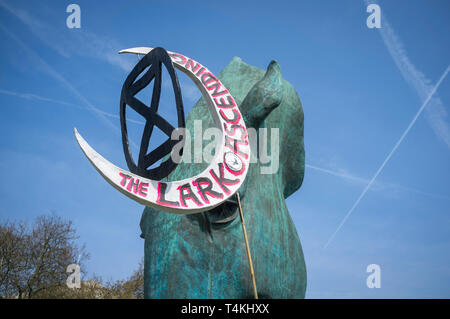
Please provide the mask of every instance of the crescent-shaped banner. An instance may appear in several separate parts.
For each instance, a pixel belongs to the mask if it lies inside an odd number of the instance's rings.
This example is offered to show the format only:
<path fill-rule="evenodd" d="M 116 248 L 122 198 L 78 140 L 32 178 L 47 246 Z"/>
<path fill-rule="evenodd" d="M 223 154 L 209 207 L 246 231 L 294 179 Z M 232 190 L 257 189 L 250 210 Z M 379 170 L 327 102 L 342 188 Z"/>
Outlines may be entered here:
<path fill-rule="evenodd" d="M 216 127 L 223 133 L 216 146 L 214 158 L 205 170 L 196 176 L 186 179 L 177 181 L 165 182 L 148 179 L 117 167 L 97 153 L 83 138 L 75 128 L 74 131 L 77 141 L 85 155 L 101 175 L 115 188 L 132 199 L 144 205 L 176 214 L 191 214 L 209 210 L 219 205 L 235 194 L 244 181 L 248 171 L 250 156 L 250 148 L 247 131 L 244 120 L 234 99 L 226 88 L 206 67 L 195 61 L 180 54 L 168 51 L 174 66 L 190 77 L 196 83 L 208 105 Z M 119 53 L 131 53 L 145 55 L 153 48 L 143 47 L 121 50 Z"/>

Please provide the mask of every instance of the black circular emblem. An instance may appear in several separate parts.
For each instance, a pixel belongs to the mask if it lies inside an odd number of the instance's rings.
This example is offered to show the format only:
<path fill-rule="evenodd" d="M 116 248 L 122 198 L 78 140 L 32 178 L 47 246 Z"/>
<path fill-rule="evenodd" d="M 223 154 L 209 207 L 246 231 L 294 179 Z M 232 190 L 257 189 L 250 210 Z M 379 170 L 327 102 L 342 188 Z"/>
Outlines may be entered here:
<path fill-rule="evenodd" d="M 162 65 L 164 65 L 169 73 L 174 91 L 178 120 L 178 128 L 185 128 L 184 110 L 179 82 L 170 57 L 165 49 L 161 48 L 155 48 L 143 57 L 133 69 L 125 81 L 122 88 L 120 104 L 120 118 L 122 134 L 122 140 L 124 152 L 127 164 L 131 172 L 144 177 L 155 180 L 159 180 L 168 176 L 170 172 L 174 170 L 177 165 L 170 156 L 157 167 L 149 169 L 149 167 L 170 154 L 175 144 L 180 143 L 184 147 L 184 140 L 171 140 L 172 131 L 177 130 L 170 123 L 159 115 L 158 112 L 161 90 L 161 77 Z M 128 105 L 144 118 L 146 122 L 141 141 L 138 162 L 137 166 L 134 161 L 129 148 L 126 120 L 126 106 Z M 168 136 L 168 139 L 149 153 L 147 153 L 150 139 L 155 125 Z M 154 79 L 155 80 L 152 94 L 151 103 L 149 107 L 134 96 L 151 83 Z M 137 77 L 148 67 L 147 71 L 136 81 Z M 179 154 L 182 155 L 182 147 Z"/>
<path fill-rule="evenodd" d="M 224 162 L 227 167 L 234 172 L 238 172 L 242 171 L 243 167 L 243 164 L 241 160 L 235 153 L 231 152 L 226 152 L 224 155 Z"/>

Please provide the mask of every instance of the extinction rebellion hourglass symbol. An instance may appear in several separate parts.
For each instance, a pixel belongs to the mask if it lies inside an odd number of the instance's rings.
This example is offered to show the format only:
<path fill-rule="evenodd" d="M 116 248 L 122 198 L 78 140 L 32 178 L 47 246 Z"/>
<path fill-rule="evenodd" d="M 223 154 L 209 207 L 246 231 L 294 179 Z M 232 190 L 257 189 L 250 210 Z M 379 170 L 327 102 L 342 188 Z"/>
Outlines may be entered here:
<path fill-rule="evenodd" d="M 184 140 L 171 139 L 172 134 L 176 129 L 166 120 L 158 114 L 158 109 L 160 100 L 161 90 L 162 64 L 165 66 L 170 76 L 174 92 L 178 119 L 178 128 L 185 128 L 185 122 L 183 104 L 179 82 L 170 57 L 166 50 L 162 48 L 155 48 L 145 55 L 134 68 L 128 76 L 122 88 L 120 104 L 120 118 L 122 133 L 122 140 L 125 157 L 128 167 L 132 173 L 154 180 L 160 180 L 168 175 L 175 169 L 177 165 L 170 156 L 157 167 L 153 168 L 149 168 L 160 160 L 170 154 L 174 146 L 178 144 L 180 148 L 180 155 L 182 155 Z M 143 131 L 137 166 L 133 159 L 129 147 L 126 119 L 126 106 L 128 105 L 145 119 L 146 123 Z M 167 140 L 149 153 L 147 152 L 151 135 L 155 126 L 157 127 L 168 136 Z M 151 102 L 149 107 L 134 96 L 150 84 L 154 79 L 154 84 Z M 149 69 L 137 80 L 136 80 L 143 72 L 147 68 Z"/>

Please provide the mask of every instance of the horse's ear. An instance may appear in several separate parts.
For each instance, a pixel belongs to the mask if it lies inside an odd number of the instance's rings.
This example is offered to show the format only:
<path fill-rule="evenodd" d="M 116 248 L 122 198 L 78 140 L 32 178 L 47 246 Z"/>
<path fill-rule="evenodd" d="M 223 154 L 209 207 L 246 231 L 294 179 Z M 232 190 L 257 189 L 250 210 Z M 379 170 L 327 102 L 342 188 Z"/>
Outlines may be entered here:
<path fill-rule="evenodd" d="M 237 102 L 241 111 L 245 118 L 247 127 L 256 127 L 263 126 L 268 129 L 277 128 L 279 133 L 279 168 L 275 173 L 283 188 L 283 193 L 286 199 L 302 185 L 305 167 L 305 157 L 303 133 L 304 129 L 304 116 L 302 106 L 296 91 L 290 83 L 283 79 L 279 64 L 273 60 L 269 65 L 266 72 L 259 68 L 247 64 L 236 56 L 219 74 L 219 78 L 230 91 Z M 268 141 L 272 140 L 268 136 Z"/>
<path fill-rule="evenodd" d="M 282 77 L 280 66 L 276 61 L 272 61 L 269 65 L 265 74 L 264 77 L 255 84 L 248 93 L 240 105 L 240 109 L 243 114 L 247 126 L 257 129 L 268 115 L 277 107 L 279 106 L 283 98 Z"/>
<path fill-rule="evenodd" d="M 283 79 L 283 99 L 279 106 L 270 113 L 265 121 L 265 127 L 270 128 L 279 128 L 279 168 L 277 174 L 283 189 L 285 199 L 299 189 L 303 181 L 305 168 L 304 131 L 304 115 L 301 102 L 295 89 L 291 84 Z"/>

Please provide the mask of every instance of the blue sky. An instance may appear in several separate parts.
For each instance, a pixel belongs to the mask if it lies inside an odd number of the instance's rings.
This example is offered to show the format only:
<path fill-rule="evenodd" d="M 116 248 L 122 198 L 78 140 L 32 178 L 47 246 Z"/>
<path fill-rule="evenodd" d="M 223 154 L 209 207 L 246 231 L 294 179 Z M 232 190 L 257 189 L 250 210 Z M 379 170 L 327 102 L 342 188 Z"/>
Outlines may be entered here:
<path fill-rule="evenodd" d="M 450 23 L 447 17 L 450 5 L 446 0 L 380 1 L 382 29 L 367 29 L 367 2 L 360 1 L 272 1 L 203 2 L 191 1 L 187 4 L 161 1 L 116 1 L 112 3 L 96 1 L 6 1 L 0 0 L 0 97 L 1 105 L 0 128 L 0 168 L 4 177 L 0 187 L 0 220 L 31 219 L 52 211 L 74 221 L 78 233 L 92 255 L 86 271 L 101 275 L 105 279 L 120 279 L 129 275 L 143 256 L 143 241 L 140 237 L 139 223 L 142 207 L 116 191 L 100 177 L 85 158 L 76 143 L 72 131 L 75 126 L 97 151 L 120 167 L 126 167 L 121 145 L 119 119 L 119 95 L 124 79 L 137 61 L 135 56 L 118 56 L 117 50 L 138 46 L 160 46 L 198 60 L 216 74 L 235 56 L 264 69 L 273 58 L 280 63 L 284 78 L 292 83 L 302 100 L 305 116 L 306 171 L 303 186 L 287 202 L 303 245 L 308 275 L 307 298 L 450 298 L 450 118 L 450 80 L 445 76 L 436 91 L 368 190 L 350 214 L 350 210 L 400 138 L 450 64 Z M 75 2 L 81 7 L 81 29 L 66 28 L 66 6 Z M 369 289 L 366 285 L 366 266 L 379 263 L 381 270 L 381 289 Z M 200 95 L 189 81 L 181 76 L 184 103 L 188 111 Z M 332 236 L 347 214 L 347 219 L 337 233 Z M 137 132 L 141 124 L 134 123 Z"/>

